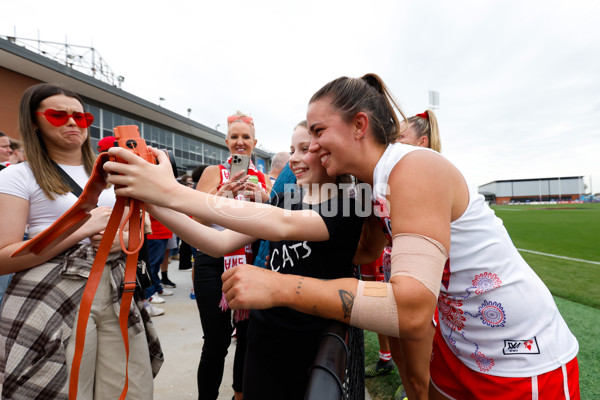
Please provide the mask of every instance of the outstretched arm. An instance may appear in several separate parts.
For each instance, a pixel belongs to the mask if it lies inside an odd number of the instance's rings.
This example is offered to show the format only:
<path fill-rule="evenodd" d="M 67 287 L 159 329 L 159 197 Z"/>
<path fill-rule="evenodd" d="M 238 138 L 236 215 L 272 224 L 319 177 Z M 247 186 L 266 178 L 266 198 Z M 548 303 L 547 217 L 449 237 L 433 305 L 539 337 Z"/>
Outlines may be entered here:
<path fill-rule="evenodd" d="M 109 182 L 116 185 L 115 191 L 117 195 L 137 198 L 143 201 L 175 210 L 194 217 L 206 223 L 213 223 L 247 235 L 273 241 L 292 239 L 297 240 L 320 241 L 329 240 L 329 233 L 323 220 L 316 211 L 308 210 L 291 211 L 265 204 L 241 201 L 223 197 L 218 197 L 186 187 L 178 183 L 173 176 L 167 156 L 163 152 L 150 148 L 160 163 L 156 165 L 150 164 L 128 151 L 120 148 L 110 148 L 109 153 L 125 160 L 128 164 L 105 162 L 104 169 L 112 174 L 107 178 Z"/>
<path fill-rule="evenodd" d="M 301 312 L 350 324 L 357 291 L 358 280 L 351 278 L 324 280 L 295 275 L 283 274 L 250 265 L 240 265 L 223 273 L 223 291 L 230 306 L 234 309 L 263 309 L 275 307 L 287 307 Z M 421 339 L 426 333 L 426 328 L 431 322 L 436 300 L 434 295 L 412 278 L 404 276 L 394 276 L 390 283 L 378 283 L 383 286 L 391 285 L 394 294 L 398 315 L 398 337 L 416 340 Z M 377 332 L 376 326 L 366 328 Z"/>
<path fill-rule="evenodd" d="M 354 297 L 356 290 L 357 280 L 350 278 L 332 280 L 326 281 L 297 275 L 283 274 L 271 270 L 248 265 L 242 265 L 225 272 L 222 277 L 223 281 L 223 290 L 226 294 L 229 305 L 235 309 L 244 308 L 263 309 L 282 306 L 292 308 L 298 311 L 305 313 L 349 323 Z M 230 273 L 235 269 L 237 273 Z"/>
<path fill-rule="evenodd" d="M 450 243 L 450 222 L 461 216 L 468 203 L 468 192 L 462 175 L 446 160 L 432 152 L 413 152 L 399 163 L 390 174 L 390 190 L 389 199 L 393 234 L 414 234 L 433 239 L 447 250 Z M 358 280 L 342 279 L 323 281 L 305 277 L 278 274 L 270 271 L 244 265 L 225 272 L 222 277 L 224 282 L 223 289 L 231 306 L 235 308 L 267 308 L 277 306 L 289 307 L 298 311 L 349 323 L 356 305 Z M 392 260 L 392 277 L 389 284 L 378 283 L 387 290 L 390 284 L 397 313 L 398 337 L 419 341 L 427 335 L 438 296 L 416 276 L 406 272 L 411 270 L 397 260 L 407 259 L 399 257 Z M 417 262 L 430 276 L 441 273 L 444 263 L 439 257 L 431 258 L 429 253 L 413 252 Z M 371 304 L 376 303 L 382 307 L 373 307 L 377 319 L 377 309 L 389 306 L 389 300 L 376 289 L 376 294 L 366 294 Z M 377 331 L 377 327 L 365 327 Z"/>
<path fill-rule="evenodd" d="M 218 231 L 212 228 L 206 226 L 174 210 L 152 205 L 148 205 L 148 211 L 158 220 L 170 230 L 187 243 L 195 247 L 201 251 L 213 257 L 221 257 L 242 247 L 255 241 L 254 237 L 229 230 Z"/>

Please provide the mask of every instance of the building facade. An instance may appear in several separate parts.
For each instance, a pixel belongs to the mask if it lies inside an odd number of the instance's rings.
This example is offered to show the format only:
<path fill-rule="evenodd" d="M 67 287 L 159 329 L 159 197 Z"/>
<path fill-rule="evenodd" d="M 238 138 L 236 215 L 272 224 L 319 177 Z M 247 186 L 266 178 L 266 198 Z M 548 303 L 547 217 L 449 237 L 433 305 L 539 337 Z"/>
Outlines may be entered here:
<path fill-rule="evenodd" d="M 573 176 L 571 177 L 562 177 L 529 179 L 501 180 L 492 182 L 479 186 L 478 192 L 486 197 L 486 201 L 498 204 L 506 204 L 518 202 L 567 201 L 579 200 L 584 193 L 584 189 L 583 176 Z"/>
<path fill-rule="evenodd" d="M 0 130 L 12 138 L 19 139 L 17 128 L 18 108 L 21 96 L 28 87 L 41 82 L 47 82 L 63 85 L 75 91 L 83 98 L 87 110 L 96 117 L 89 131 L 94 149 L 98 140 L 106 136 L 113 136 L 113 127 L 121 125 L 137 125 L 144 140 L 153 147 L 173 150 L 180 174 L 189 173 L 198 165 L 213 165 L 225 162 L 229 154 L 225 141 L 226 135 L 213 129 L 126 92 L 110 80 L 102 79 L 100 75 L 93 76 L 76 69 L 69 59 L 74 57 L 67 51 L 63 60 L 57 60 L 32 50 L 17 39 L 0 37 Z M 252 159 L 260 170 L 267 173 L 272 153 L 256 148 Z M 96 72 L 96 67 L 89 70 Z"/>

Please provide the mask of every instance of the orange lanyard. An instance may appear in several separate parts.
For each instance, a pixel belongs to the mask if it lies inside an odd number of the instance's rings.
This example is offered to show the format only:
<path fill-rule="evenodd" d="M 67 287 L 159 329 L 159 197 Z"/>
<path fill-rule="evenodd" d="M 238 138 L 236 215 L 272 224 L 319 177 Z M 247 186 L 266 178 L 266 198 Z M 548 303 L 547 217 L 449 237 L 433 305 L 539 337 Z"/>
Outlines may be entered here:
<path fill-rule="evenodd" d="M 115 236 L 119 231 L 122 249 L 127 255 L 119 317 L 119 323 L 125 348 L 126 360 L 124 388 L 119 399 L 125 399 L 128 389 L 128 361 L 129 357 L 128 322 L 129 312 L 135 288 L 138 254 L 144 240 L 143 229 L 145 209 L 144 203 L 138 200 L 118 196 L 92 266 L 81 300 L 77 325 L 74 357 L 69 380 L 69 400 L 76 400 L 77 396 L 79 373 L 85 340 L 86 329 L 93 301 Z M 107 153 L 101 153 L 95 162 L 92 174 L 77 202 L 54 223 L 15 252 L 10 257 L 32 253 L 39 254 L 50 245 L 58 243 L 73 233 L 90 218 L 90 211 L 96 206 L 99 195 L 107 187 L 106 174 L 101 166 L 111 158 Z M 141 138 L 136 125 L 114 127 L 117 146 L 126 148 L 152 163 L 157 163 L 152 154 L 147 150 L 145 142 Z M 129 243 L 126 250 L 122 234 L 125 223 L 129 223 Z M 121 224 L 126 202 L 129 202 L 129 213 Z"/>

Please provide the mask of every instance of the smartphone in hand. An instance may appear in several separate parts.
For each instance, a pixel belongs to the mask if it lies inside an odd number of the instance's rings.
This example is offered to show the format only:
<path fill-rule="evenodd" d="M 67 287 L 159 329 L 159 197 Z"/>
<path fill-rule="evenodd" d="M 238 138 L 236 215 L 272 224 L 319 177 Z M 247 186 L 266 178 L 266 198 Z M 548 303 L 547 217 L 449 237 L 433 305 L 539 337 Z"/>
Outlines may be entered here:
<path fill-rule="evenodd" d="M 233 154 L 232 157 L 230 175 L 230 179 L 240 171 L 244 171 L 244 174 L 241 175 L 240 178 L 246 175 L 248 170 L 250 159 L 249 155 Z"/>

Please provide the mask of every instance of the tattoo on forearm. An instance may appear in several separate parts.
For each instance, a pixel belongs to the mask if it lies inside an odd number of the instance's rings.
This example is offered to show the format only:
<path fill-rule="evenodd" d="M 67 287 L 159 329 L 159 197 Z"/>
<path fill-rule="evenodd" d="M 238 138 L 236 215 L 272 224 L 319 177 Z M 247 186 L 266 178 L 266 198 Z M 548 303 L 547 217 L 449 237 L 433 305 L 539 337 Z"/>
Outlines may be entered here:
<path fill-rule="evenodd" d="M 304 282 L 304 277 L 301 277 L 297 285 L 296 292 L 296 294 L 300 294 L 300 291 L 302 287 L 302 285 Z"/>
<path fill-rule="evenodd" d="M 344 314 L 344 316 L 343 314 L 344 319 L 350 317 L 352 311 L 354 299 L 354 295 L 352 293 L 345 290 L 339 290 L 339 295 L 342 301 L 342 310 Z"/>

